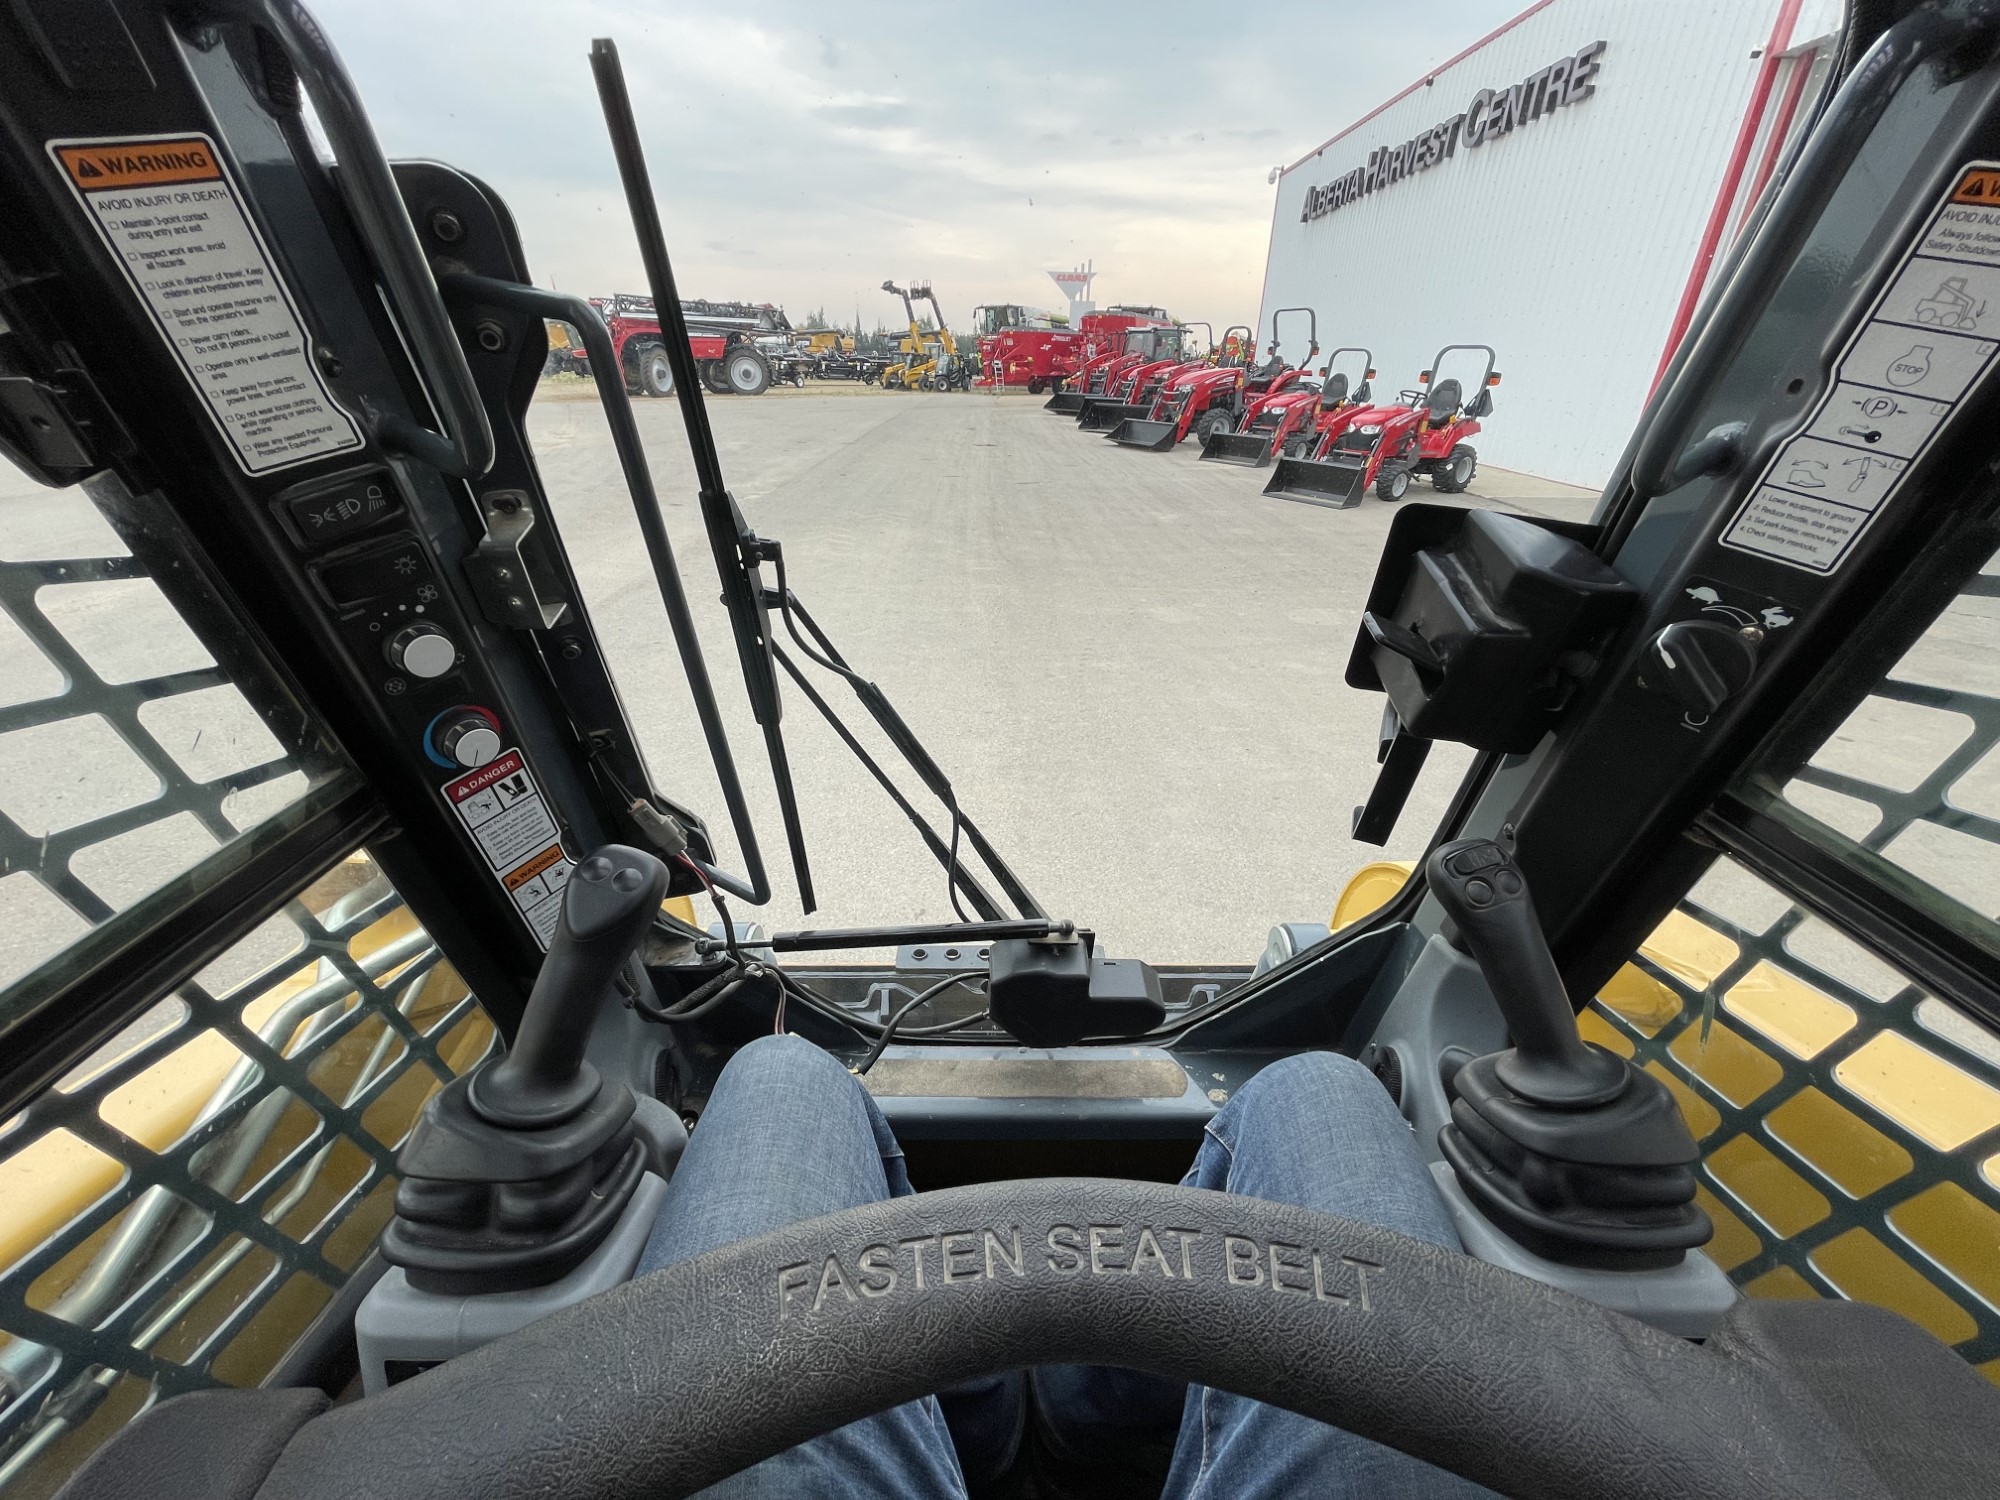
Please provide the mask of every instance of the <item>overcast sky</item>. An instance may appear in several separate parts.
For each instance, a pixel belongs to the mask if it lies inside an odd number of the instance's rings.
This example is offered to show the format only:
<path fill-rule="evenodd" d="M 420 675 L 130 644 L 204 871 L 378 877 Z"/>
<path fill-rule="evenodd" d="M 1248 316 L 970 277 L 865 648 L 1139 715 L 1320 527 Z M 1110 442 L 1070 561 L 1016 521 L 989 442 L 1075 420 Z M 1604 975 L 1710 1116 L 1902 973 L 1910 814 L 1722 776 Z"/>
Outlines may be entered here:
<path fill-rule="evenodd" d="M 797 319 L 822 304 L 837 321 L 900 321 L 900 307 L 879 289 L 883 279 L 932 279 L 954 323 L 985 301 L 1063 305 L 1045 271 L 1094 260 L 1098 302 L 1153 302 L 1220 327 L 1254 319 L 1269 232 L 1272 166 L 1290 163 L 1520 10 L 1523 0 L 1461 0 L 1422 6 L 1366 0 L 1273 0 L 1257 5 L 1020 0 L 921 4 L 783 0 L 738 8 L 653 0 L 321 0 L 315 6 L 361 89 L 388 154 L 442 159 L 487 179 L 513 207 L 537 281 L 589 295 L 645 290 L 586 58 L 592 37 L 612 36 L 623 54 L 683 295 L 779 302 Z"/>

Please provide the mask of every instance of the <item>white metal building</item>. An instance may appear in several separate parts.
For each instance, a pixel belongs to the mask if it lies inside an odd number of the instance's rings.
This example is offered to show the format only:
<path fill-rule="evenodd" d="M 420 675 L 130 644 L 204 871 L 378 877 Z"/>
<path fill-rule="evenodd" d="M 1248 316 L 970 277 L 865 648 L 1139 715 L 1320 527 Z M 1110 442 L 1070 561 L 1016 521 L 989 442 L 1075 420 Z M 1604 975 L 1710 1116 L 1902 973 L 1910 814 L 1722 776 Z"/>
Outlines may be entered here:
<path fill-rule="evenodd" d="M 1477 446 L 1483 462 L 1589 487 L 1607 480 L 1671 346 L 1824 83 L 1841 17 L 1841 0 L 1543 0 L 1284 170 L 1278 182 L 1259 328 L 1267 342 L 1275 309 L 1314 308 L 1323 352 L 1345 344 L 1373 350 L 1378 398 L 1394 400 L 1447 343 L 1491 344 L 1504 378 Z M 1282 353 L 1296 362 L 1305 355 L 1305 319 L 1281 318 Z"/>

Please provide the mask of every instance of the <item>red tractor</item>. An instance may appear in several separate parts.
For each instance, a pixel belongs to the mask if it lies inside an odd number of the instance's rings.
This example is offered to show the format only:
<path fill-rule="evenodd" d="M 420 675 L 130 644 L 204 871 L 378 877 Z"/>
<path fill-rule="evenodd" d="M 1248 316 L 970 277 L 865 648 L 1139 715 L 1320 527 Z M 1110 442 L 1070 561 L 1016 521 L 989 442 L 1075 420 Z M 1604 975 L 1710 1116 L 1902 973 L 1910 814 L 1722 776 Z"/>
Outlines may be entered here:
<path fill-rule="evenodd" d="M 1201 459 L 1255 466 L 1263 463 L 1269 432 L 1258 426 L 1267 403 L 1291 389 L 1308 376 L 1311 361 L 1318 353 L 1316 313 L 1308 307 L 1287 307 L 1274 312 L 1267 361 L 1251 370 L 1236 391 L 1218 387 L 1207 410 L 1192 421 L 1189 431 L 1202 442 Z M 1287 313 L 1303 313 L 1308 319 L 1306 356 L 1296 367 L 1281 358 L 1280 322 Z"/>
<path fill-rule="evenodd" d="M 794 346 L 794 333 L 782 310 L 770 304 L 718 303 L 683 299 L 682 306 L 688 324 L 690 346 L 707 389 L 718 394 L 760 395 L 776 380 L 803 386 L 803 369 Z M 591 300 L 603 315 L 630 392 L 665 397 L 673 392 L 673 374 L 653 301 L 649 297 L 622 294 Z"/>
<path fill-rule="evenodd" d="M 1182 363 L 1187 342 L 1185 330 L 1177 325 L 1126 328 L 1120 336 L 1123 345 L 1116 354 L 1100 355 L 1079 368 L 1077 386 L 1057 391 L 1043 408 L 1082 418 L 1098 403 L 1118 403 L 1120 390 L 1130 391 L 1126 380 L 1143 366 Z"/>
<path fill-rule="evenodd" d="M 1476 452 L 1468 443 L 1492 408 L 1491 388 L 1501 381 L 1490 346 L 1447 346 L 1420 376 L 1420 389 L 1401 392 L 1402 405 L 1359 407 L 1345 421 L 1318 434 L 1309 457 L 1283 458 L 1263 491 L 1338 509 L 1353 508 L 1372 484 L 1381 500 L 1396 501 L 1407 493 L 1413 475 L 1427 474 L 1440 494 L 1462 493 L 1476 472 Z M 1483 359 L 1483 368 L 1469 401 L 1458 378 L 1433 379 L 1450 354 L 1469 354 Z"/>
<path fill-rule="evenodd" d="M 1116 305 L 1104 311 L 1087 314 L 1082 318 L 1083 343 L 1068 346 L 1075 365 L 1057 375 L 1054 385 L 1055 393 L 1043 409 L 1074 417 L 1081 409 L 1083 395 L 1103 393 L 1103 369 L 1126 356 L 1128 333 L 1164 329 L 1175 326 L 1163 308 Z"/>
<path fill-rule="evenodd" d="M 1203 457 L 1250 467 L 1265 467 L 1277 456 L 1307 445 L 1320 420 L 1344 425 L 1353 412 L 1372 398 L 1370 382 L 1375 375 L 1371 350 L 1344 346 L 1333 351 L 1315 378 L 1300 370 L 1290 382 L 1250 403 L 1236 431 L 1216 433 L 1204 446 Z M 1347 370 L 1335 370 L 1336 363 L 1345 363 Z"/>
<path fill-rule="evenodd" d="M 1078 419 L 1079 430 L 1108 433 L 1130 418 L 1147 416 L 1161 388 L 1172 378 L 1196 370 L 1211 368 L 1215 357 L 1212 326 L 1199 320 L 1162 333 L 1159 350 L 1106 380 L 1102 397 L 1087 397 Z"/>
<path fill-rule="evenodd" d="M 1218 413 L 1221 424 L 1233 425 L 1233 411 L 1248 378 L 1247 364 L 1254 347 L 1254 331 L 1239 324 L 1226 330 L 1214 360 L 1175 371 L 1160 385 L 1146 414 L 1125 419 L 1108 434 L 1115 443 L 1148 451 L 1167 451 L 1196 431 L 1204 433 L 1218 422 L 1210 413 Z"/>

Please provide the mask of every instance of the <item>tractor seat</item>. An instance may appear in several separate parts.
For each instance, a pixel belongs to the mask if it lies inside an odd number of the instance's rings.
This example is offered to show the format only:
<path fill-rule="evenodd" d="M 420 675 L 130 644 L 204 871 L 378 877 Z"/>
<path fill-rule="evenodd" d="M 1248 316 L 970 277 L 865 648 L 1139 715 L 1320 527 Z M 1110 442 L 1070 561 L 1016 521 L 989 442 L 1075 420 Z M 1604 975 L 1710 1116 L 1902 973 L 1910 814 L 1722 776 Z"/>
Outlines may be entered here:
<path fill-rule="evenodd" d="M 1431 386 L 1426 403 L 1431 427 L 1442 426 L 1450 422 L 1462 404 L 1462 387 L 1456 379 L 1447 379 Z"/>
<path fill-rule="evenodd" d="M 1347 377 L 1341 373 L 1336 373 L 1327 377 L 1321 389 L 1319 405 L 1324 410 L 1331 410 L 1338 407 L 1347 399 L 1350 387 Z"/>

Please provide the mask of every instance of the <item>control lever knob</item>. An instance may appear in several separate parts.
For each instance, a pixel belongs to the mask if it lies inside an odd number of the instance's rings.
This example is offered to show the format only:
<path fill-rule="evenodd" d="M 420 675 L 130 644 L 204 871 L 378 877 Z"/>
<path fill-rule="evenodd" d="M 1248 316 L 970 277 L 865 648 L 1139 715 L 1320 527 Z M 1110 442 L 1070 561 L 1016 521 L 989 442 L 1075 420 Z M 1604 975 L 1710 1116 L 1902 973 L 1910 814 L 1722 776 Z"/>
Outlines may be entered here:
<path fill-rule="evenodd" d="M 1667 625 L 1650 643 L 1640 677 L 1645 686 L 1672 698 L 1691 714 L 1705 716 L 1713 714 L 1745 688 L 1756 667 L 1761 631 L 1740 629 L 1712 620 L 1682 620 Z"/>
<path fill-rule="evenodd" d="M 667 890 L 669 871 L 657 857 L 637 849 L 614 844 L 602 846 L 575 868 L 567 882 L 554 938 L 532 991 L 511 1050 L 503 1059 L 473 1075 L 467 1095 L 473 1110 L 492 1124 L 530 1130 L 558 1123 L 582 1111 L 595 1097 L 601 1084 L 597 1070 L 584 1060 L 585 1046 L 601 1005 L 656 917 Z"/>
<path fill-rule="evenodd" d="M 1627 1087 L 1628 1071 L 1622 1059 L 1582 1042 L 1574 1011 L 1547 944 L 1526 883 L 1512 857 L 1489 839 L 1461 839 L 1441 845 L 1426 862 L 1427 885 L 1457 927 L 1463 946 L 1479 966 L 1508 1025 L 1515 1047 L 1500 1057 L 1495 1068 L 1502 1084 L 1528 1101 L 1560 1108 L 1585 1108 L 1616 1099 Z"/>

